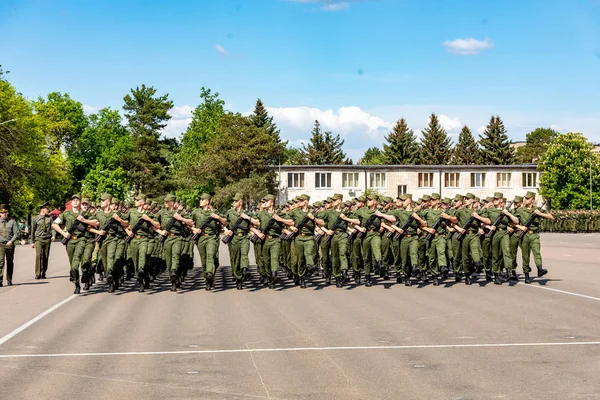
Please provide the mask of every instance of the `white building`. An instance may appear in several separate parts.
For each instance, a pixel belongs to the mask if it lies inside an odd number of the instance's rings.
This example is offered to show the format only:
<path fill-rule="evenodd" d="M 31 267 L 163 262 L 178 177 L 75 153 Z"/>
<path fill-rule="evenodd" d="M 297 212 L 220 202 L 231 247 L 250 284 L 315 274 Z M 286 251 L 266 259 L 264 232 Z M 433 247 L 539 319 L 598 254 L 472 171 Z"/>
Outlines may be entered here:
<path fill-rule="evenodd" d="M 539 192 L 539 173 L 535 164 L 489 166 L 488 165 L 466 166 L 445 165 L 441 166 L 421 165 L 304 165 L 285 165 L 272 167 L 278 175 L 279 191 L 278 202 L 282 202 L 304 193 L 311 197 L 311 202 L 323 200 L 335 193 L 343 193 L 344 200 L 359 196 L 368 190 L 375 190 L 380 194 L 394 198 L 405 193 L 411 193 L 415 199 L 427 194 L 438 193 L 443 197 L 452 197 L 456 194 L 465 194 L 470 192 L 480 197 L 492 196 L 495 191 L 503 192 L 506 198 L 511 199 L 516 195 L 524 195 L 528 191 Z"/>

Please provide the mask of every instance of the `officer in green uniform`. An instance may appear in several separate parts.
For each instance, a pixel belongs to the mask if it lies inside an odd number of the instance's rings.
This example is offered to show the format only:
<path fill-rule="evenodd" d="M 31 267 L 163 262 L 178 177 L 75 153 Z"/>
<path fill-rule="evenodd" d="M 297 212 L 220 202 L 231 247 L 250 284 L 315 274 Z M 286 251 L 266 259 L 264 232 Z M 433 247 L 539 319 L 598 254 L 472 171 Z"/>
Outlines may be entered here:
<path fill-rule="evenodd" d="M 510 237 L 508 233 L 507 228 L 509 222 L 518 223 L 518 219 L 509 212 L 505 207 L 503 194 L 500 192 L 495 192 L 493 198 L 493 206 L 487 210 L 487 216 L 493 223 L 487 226 L 490 228 L 492 257 L 492 267 L 494 278 L 494 284 L 501 285 L 500 274 L 503 265 L 508 272 L 510 270 L 513 262 L 511 257 L 510 242 Z M 498 221 L 497 226 L 493 225 Z"/>
<path fill-rule="evenodd" d="M 358 230 L 352 225 L 351 225 L 354 232 L 352 235 L 353 237 L 350 242 L 351 254 L 351 259 L 350 259 L 353 271 L 353 277 L 356 284 L 361 284 L 361 271 L 364 267 L 362 251 L 362 240 L 357 237 Z M 363 208 L 368 199 L 363 195 L 362 195 L 357 198 L 353 210 L 345 221 L 353 224 L 349 221 L 354 221 L 358 220 L 358 211 Z"/>
<path fill-rule="evenodd" d="M 218 243 L 220 232 L 219 224 L 226 225 L 227 220 L 214 212 L 210 204 L 212 196 L 204 192 L 200 198 L 200 207 L 196 209 L 192 212 L 191 219 L 186 221 L 189 226 L 193 226 L 193 232 L 199 236 L 196 242 L 203 268 L 203 272 L 206 285 L 205 289 L 208 291 L 212 290 L 214 282 L 214 275 L 216 270 L 215 259 L 218 255 Z"/>
<path fill-rule="evenodd" d="M 380 228 L 382 263 L 381 267 L 379 270 L 380 277 L 384 280 L 389 280 L 389 268 L 390 264 L 393 264 L 392 249 L 391 251 L 392 241 L 391 237 L 395 231 L 390 224 L 386 224 L 383 220 Z M 393 204 L 393 200 L 390 196 L 385 196 L 381 198 L 380 197 L 381 211 L 389 215 L 393 215 L 390 211 Z"/>
<path fill-rule="evenodd" d="M 14 266 L 14 253 L 15 249 L 14 244 L 18 238 L 19 230 L 15 220 L 11 218 L 8 218 L 8 206 L 5 204 L 0 204 L 0 287 L 2 287 L 5 274 L 6 276 L 8 286 L 12 286 L 12 278 Z"/>
<path fill-rule="evenodd" d="M 412 286 L 411 275 L 417 272 L 419 263 L 418 256 L 418 232 L 419 224 L 415 217 L 419 208 L 415 209 L 412 200 L 412 194 L 408 193 L 401 196 L 402 204 L 403 209 L 397 214 L 399 231 L 401 235 L 400 244 L 400 256 L 401 264 L 397 264 L 396 271 L 396 282 L 400 283 L 404 282 L 405 286 Z"/>
<path fill-rule="evenodd" d="M 48 263 L 52 239 L 52 217 L 48 215 L 49 211 L 49 202 L 42 202 L 39 206 L 40 214 L 32 219 L 31 228 L 31 246 L 36 250 L 35 273 L 35 279 L 46 279 L 46 274 L 48 267 Z"/>
<path fill-rule="evenodd" d="M 81 290 L 79 269 L 82 261 L 87 242 L 84 236 L 87 229 L 87 225 L 98 221 L 93 222 L 85 219 L 82 214 L 81 205 L 81 196 L 75 193 L 71 198 L 71 210 L 66 210 L 57 217 L 52 224 L 52 228 L 68 240 L 66 248 L 70 265 L 70 281 L 75 283 L 75 287 L 74 294 L 79 294 Z M 64 230 L 59 226 L 64 223 Z"/>
<path fill-rule="evenodd" d="M 525 196 L 524 206 L 518 209 L 516 215 L 519 219 L 520 223 L 518 227 L 521 230 L 526 232 L 522 240 L 521 246 L 522 252 L 523 271 L 525 275 L 525 283 L 532 283 L 529 274 L 532 269 L 529 267 L 531 254 L 532 252 L 537 269 L 537 276 L 542 277 L 548 273 L 548 270 L 542 267 L 542 258 L 540 248 L 540 241 L 539 232 L 540 218 L 552 219 L 554 217 L 549 213 L 544 213 L 541 208 L 534 207 L 534 202 L 536 194 L 533 192 L 528 192 Z M 528 228 L 525 225 L 535 213 L 536 217 L 532 221 Z"/>
<path fill-rule="evenodd" d="M 232 273 L 236 281 L 236 286 L 238 290 L 242 289 L 243 281 L 247 279 L 249 267 L 249 251 L 250 249 L 248 233 L 252 224 L 256 225 L 260 223 L 258 220 L 250 217 L 243 209 L 243 198 L 242 194 L 238 193 L 233 196 L 232 208 L 225 213 L 225 217 L 228 226 L 224 228 L 224 240 L 228 246 L 231 264 Z"/>
<path fill-rule="evenodd" d="M 493 280 L 492 262 L 491 239 L 487 237 L 485 230 L 488 225 L 481 224 L 480 233 L 480 238 L 482 250 L 482 262 L 485 269 L 486 279 L 488 282 Z M 479 212 L 480 215 L 489 218 L 488 212 L 493 206 L 493 197 L 489 196 L 484 200 L 482 199 L 483 206 L 481 212 Z M 490 218 L 492 221 L 494 220 Z"/>
<path fill-rule="evenodd" d="M 448 245 L 451 249 L 449 252 L 452 254 L 450 261 L 457 282 L 460 282 L 460 278 L 462 269 L 462 260 L 461 243 L 457 238 L 458 234 L 454 226 L 447 226 L 448 233 L 447 237 Z M 456 216 L 457 211 L 463 206 L 464 196 L 461 194 L 456 194 L 454 198 L 454 206 L 446 213 L 452 216 Z"/>
<path fill-rule="evenodd" d="M 333 274 L 332 267 L 332 259 L 330 254 L 331 246 L 331 241 L 326 239 L 326 237 L 322 237 L 318 244 L 319 248 L 319 260 L 325 281 L 326 285 L 331 284 L 331 278 Z M 330 230 L 334 223 L 338 213 L 332 212 L 332 205 L 335 201 L 333 197 L 330 197 L 324 201 L 322 205 L 322 209 L 314 214 L 316 218 L 322 220 L 325 224 L 321 227 L 325 232 Z M 336 197 L 340 195 L 336 193 Z"/>

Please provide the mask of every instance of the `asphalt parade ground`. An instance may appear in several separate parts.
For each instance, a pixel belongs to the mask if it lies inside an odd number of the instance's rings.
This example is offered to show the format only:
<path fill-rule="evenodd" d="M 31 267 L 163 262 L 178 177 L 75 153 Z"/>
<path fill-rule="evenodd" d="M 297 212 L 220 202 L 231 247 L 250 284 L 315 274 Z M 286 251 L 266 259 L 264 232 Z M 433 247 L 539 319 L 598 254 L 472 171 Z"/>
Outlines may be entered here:
<path fill-rule="evenodd" d="M 178 292 L 170 292 L 165 273 L 147 292 L 138 293 L 132 280 L 112 295 L 98 282 L 87 292 L 72 296 L 73 284 L 69 282 L 66 251 L 59 241 L 52 245 L 48 280 L 34 280 L 34 250 L 27 246 L 16 246 L 14 286 L 0 288 L 0 398 L 7 399 L 389 399 L 587 399 L 600 398 L 600 234 L 542 234 L 542 251 L 548 275 L 524 285 L 519 254 L 519 283 L 497 286 L 481 277 L 471 287 L 451 280 L 436 288 L 433 284 L 406 286 L 378 278 L 372 288 L 350 284 L 342 289 L 325 285 L 323 278 L 313 278 L 305 290 L 288 281 L 274 290 L 261 286 L 254 273 L 253 283 L 240 292 L 231 280 L 227 250 L 221 246 L 221 263 L 214 292 L 205 292 L 198 262 Z"/>

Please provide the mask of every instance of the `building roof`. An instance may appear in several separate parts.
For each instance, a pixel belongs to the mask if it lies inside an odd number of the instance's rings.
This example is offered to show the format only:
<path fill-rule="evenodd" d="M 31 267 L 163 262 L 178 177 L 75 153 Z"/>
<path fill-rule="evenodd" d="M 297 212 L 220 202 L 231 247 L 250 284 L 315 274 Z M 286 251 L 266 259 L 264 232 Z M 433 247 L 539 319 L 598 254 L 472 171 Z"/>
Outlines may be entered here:
<path fill-rule="evenodd" d="M 321 170 L 359 170 L 363 171 L 400 170 L 418 171 L 461 170 L 537 170 L 537 164 L 516 164 L 512 165 L 280 165 L 272 165 L 269 167 L 273 169 L 292 170 L 312 170 L 316 169 Z"/>

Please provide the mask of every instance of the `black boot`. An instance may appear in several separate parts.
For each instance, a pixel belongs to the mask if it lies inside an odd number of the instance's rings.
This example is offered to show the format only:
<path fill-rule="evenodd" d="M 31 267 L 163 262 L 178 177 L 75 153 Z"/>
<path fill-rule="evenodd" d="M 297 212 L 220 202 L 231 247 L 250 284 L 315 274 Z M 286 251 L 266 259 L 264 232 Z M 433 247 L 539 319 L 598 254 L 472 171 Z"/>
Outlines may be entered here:
<path fill-rule="evenodd" d="M 494 284 L 499 285 L 501 285 L 500 277 L 499 273 L 494 273 L 494 281 L 493 279 Z"/>
<path fill-rule="evenodd" d="M 486 271 L 486 281 L 490 282 L 494 280 L 493 275 L 491 271 Z"/>
<path fill-rule="evenodd" d="M 380 269 L 380 277 L 384 278 L 382 279 L 385 280 L 389 280 L 389 270 L 387 265 L 383 264 L 382 260 L 378 262 Z"/>
<path fill-rule="evenodd" d="M 466 274 L 465 277 L 465 283 L 466 285 L 470 285 L 472 284 L 471 282 L 471 278 L 469 274 Z"/>
<path fill-rule="evenodd" d="M 518 282 L 518 278 L 517 274 L 515 270 L 512 270 L 510 273 L 509 281 L 511 281 Z"/>
<path fill-rule="evenodd" d="M 399 284 L 403 283 L 403 279 L 401 274 L 397 272 L 396 283 Z"/>
<path fill-rule="evenodd" d="M 294 275 L 294 285 L 296 286 L 300 285 L 300 277 L 298 275 Z"/>
<path fill-rule="evenodd" d="M 371 287 L 372 285 L 371 274 L 366 274 L 365 285 L 367 287 Z"/>
<path fill-rule="evenodd" d="M 441 279 L 443 280 L 447 279 L 449 271 L 449 267 L 443 266 L 441 268 L 440 266 L 441 275 Z M 451 269 L 451 266 L 450 267 Z"/>
<path fill-rule="evenodd" d="M 81 280 L 83 284 L 83 291 L 84 289 L 86 291 L 90 289 L 89 275 L 88 275 L 87 271 L 82 273 L 82 278 Z"/>
<path fill-rule="evenodd" d="M 346 283 L 347 283 L 349 279 L 348 272 L 347 270 L 342 270 L 342 277 L 340 279 L 340 287 L 341 287 Z"/>
<path fill-rule="evenodd" d="M 524 282 L 527 284 L 530 284 L 532 281 L 530 277 L 529 273 L 525 273 L 524 276 L 525 274 L 525 278 Z"/>
<path fill-rule="evenodd" d="M 249 269 L 247 268 L 243 268 L 242 271 L 242 281 L 247 281 L 249 278 Z"/>
<path fill-rule="evenodd" d="M 439 280 L 438 276 L 434 274 L 433 277 L 433 285 L 435 286 L 439 286 L 440 283 Z"/>
<path fill-rule="evenodd" d="M 213 287 L 213 281 L 214 277 L 213 274 L 209 272 L 209 273 L 206 274 L 206 285 L 205 290 L 207 291 L 211 291 Z"/>
<path fill-rule="evenodd" d="M 426 270 L 425 270 L 421 272 L 421 279 L 423 283 L 428 283 L 429 280 L 428 275 Z"/>
<path fill-rule="evenodd" d="M 236 279 L 236 288 L 237 290 L 241 290 L 243 289 L 242 282 L 243 282 L 242 279 Z"/>
<path fill-rule="evenodd" d="M 114 281 L 113 277 L 111 273 L 108 273 L 107 277 L 106 278 L 106 283 L 108 287 L 108 291 L 109 293 L 113 293 L 115 289 L 114 285 Z"/>
<path fill-rule="evenodd" d="M 175 292 L 177 289 L 178 278 L 177 277 L 177 273 L 174 269 L 172 270 L 171 271 L 170 279 L 171 283 L 171 291 Z"/>
<path fill-rule="evenodd" d="M 354 280 L 357 285 L 361 283 L 361 272 L 359 271 L 354 271 L 353 276 Z"/>
<path fill-rule="evenodd" d="M 542 277 L 548 273 L 548 270 L 541 267 L 541 266 L 537 268 L 539 269 L 538 270 L 537 275 L 538 277 Z"/>
<path fill-rule="evenodd" d="M 74 283 L 77 278 L 78 272 L 72 269 L 71 271 L 70 269 L 69 280 Z"/>
<path fill-rule="evenodd" d="M 460 283 L 462 279 L 462 274 L 459 270 L 459 272 L 455 272 L 455 281 L 456 283 Z"/>
<path fill-rule="evenodd" d="M 316 271 L 316 267 L 313 265 L 307 265 L 307 271 L 306 275 L 308 276 L 312 276 Z"/>
<path fill-rule="evenodd" d="M 325 283 L 326 285 L 330 285 L 331 283 L 331 277 L 328 273 L 326 276 L 325 274 Z"/>
<path fill-rule="evenodd" d="M 138 272 L 138 274 L 137 281 L 139 286 L 138 288 L 139 292 L 144 292 L 145 287 L 144 282 L 144 277 L 145 275 L 143 270 L 141 268 Z"/>
<path fill-rule="evenodd" d="M 300 287 L 304 289 L 307 288 L 306 282 L 306 278 L 304 276 L 300 278 Z"/>
<path fill-rule="evenodd" d="M 81 283 L 77 282 L 76 281 L 75 286 L 74 294 L 80 294 L 81 290 L 80 284 Z"/>

